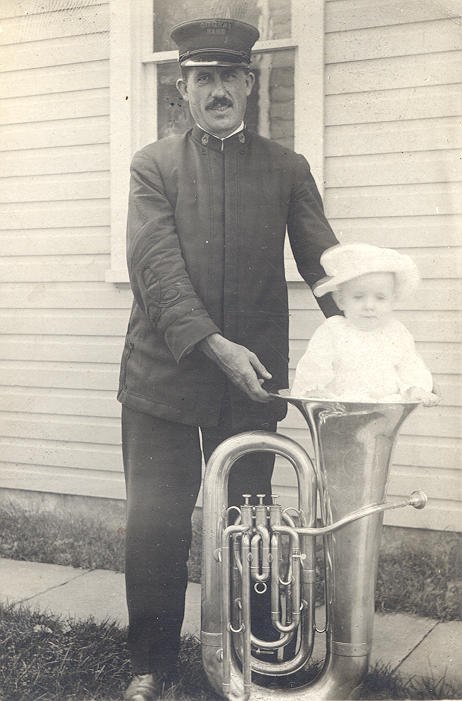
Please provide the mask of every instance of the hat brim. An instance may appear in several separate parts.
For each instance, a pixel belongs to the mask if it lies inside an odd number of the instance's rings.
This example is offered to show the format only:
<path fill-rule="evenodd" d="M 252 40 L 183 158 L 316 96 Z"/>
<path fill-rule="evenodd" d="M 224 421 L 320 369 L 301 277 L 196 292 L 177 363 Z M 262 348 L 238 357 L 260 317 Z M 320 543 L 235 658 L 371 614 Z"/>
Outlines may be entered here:
<path fill-rule="evenodd" d="M 334 277 L 327 276 L 321 279 L 313 288 L 313 292 L 316 297 L 320 297 L 330 292 L 336 291 L 341 284 L 349 281 L 361 275 L 361 273 L 356 275 L 332 276 Z M 379 272 L 377 271 L 367 271 L 370 272 Z"/>
<path fill-rule="evenodd" d="M 419 281 L 418 273 L 413 274 L 409 271 L 397 270 L 390 269 L 390 267 L 378 267 L 375 269 L 369 269 L 362 272 L 352 273 L 347 275 L 327 276 L 319 281 L 313 288 L 313 294 L 317 297 L 321 297 L 328 293 L 336 292 L 340 285 L 362 276 L 372 273 L 383 273 L 387 272 L 395 274 L 396 284 L 396 297 L 400 299 L 407 297 L 412 292 L 416 289 Z"/>
<path fill-rule="evenodd" d="M 217 59 L 215 60 L 207 60 L 187 59 L 180 63 L 181 67 L 224 67 L 245 68 L 249 68 L 249 63 L 243 62 L 235 62 Z"/>

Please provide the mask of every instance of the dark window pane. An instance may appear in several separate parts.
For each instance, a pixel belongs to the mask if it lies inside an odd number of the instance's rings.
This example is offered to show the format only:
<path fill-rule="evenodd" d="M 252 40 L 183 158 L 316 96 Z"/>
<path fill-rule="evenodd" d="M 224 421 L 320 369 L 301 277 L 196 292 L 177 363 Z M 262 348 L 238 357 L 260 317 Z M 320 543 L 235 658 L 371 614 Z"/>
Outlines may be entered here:
<path fill-rule="evenodd" d="M 185 132 L 193 123 L 189 110 L 188 105 L 182 98 L 176 87 L 176 81 L 180 76 L 177 62 L 157 65 L 157 96 L 158 128 L 158 138 L 163 138 L 172 134 L 180 134 Z"/>
<path fill-rule="evenodd" d="M 288 147 L 293 149 L 294 133 L 294 52 L 290 50 L 255 54 L 252 69 L 256 76 L 256 83 L 248 102 L 246 117 L 246 125 L 251 129 Z M 176 88 L 175 82 L 179 76 L 177 64 L 158 64 L 158 137 L 162 138 L 172 134 L 181 134 L 193 125 L 188 106 L 182 99 Z"/>
<path fill-rule="evenodd" d="M 161 51 L 175 49 L 175 45 L 170 38 L 170 31 L 178 23 L 196 18 L 215 17 L 233 18 L 251 23 L 259 29 L 261 39 L 285 39 L 291 36 L 290 0 L 154 0 L 153 37 L 153 51 Z"/>

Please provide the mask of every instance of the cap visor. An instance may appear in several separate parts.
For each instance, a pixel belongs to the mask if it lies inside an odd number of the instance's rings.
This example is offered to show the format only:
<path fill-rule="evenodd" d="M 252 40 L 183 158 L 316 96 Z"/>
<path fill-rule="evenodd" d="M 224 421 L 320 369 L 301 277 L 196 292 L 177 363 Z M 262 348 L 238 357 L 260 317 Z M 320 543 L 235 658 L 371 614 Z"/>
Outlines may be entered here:
<path fill-rule="evenodd" d="M 212 60 L 208 59 L 204 60 L 191 59 L 187 59 L 181 63 L 181 67 L 200 67 L 207 66 L 230 67 L 237 67 L 248 68 L 250 64 L 243 62 L 237 62 L 215 59 L 217 60 Z"/>

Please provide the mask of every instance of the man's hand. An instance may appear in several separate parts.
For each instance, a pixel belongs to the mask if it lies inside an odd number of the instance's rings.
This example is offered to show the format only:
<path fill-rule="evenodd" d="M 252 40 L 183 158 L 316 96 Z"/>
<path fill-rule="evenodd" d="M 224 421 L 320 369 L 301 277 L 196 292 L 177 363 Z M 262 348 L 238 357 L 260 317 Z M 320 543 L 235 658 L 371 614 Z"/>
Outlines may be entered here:
<path fill-rule="evenodd" d="M 256 355 L 245 347 L 228 340 L 216 332 L 210 335 L 198 343 L 198 348 L 208 357 L 217 364 L 231 381 L 252 399 L 259 402 L 267 402 L 271 400 L 271 396 L 261 386 L 265 380 L 269 380 L 272 376 L 260 361 Z"/>

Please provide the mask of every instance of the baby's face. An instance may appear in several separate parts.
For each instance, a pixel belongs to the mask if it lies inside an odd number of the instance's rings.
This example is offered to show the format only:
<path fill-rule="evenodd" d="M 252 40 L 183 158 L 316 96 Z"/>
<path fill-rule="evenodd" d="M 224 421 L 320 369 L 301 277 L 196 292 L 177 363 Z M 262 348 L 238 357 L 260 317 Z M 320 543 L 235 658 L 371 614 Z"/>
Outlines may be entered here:
<path fill-rule="evenodd" d="M 338 290 L 334 295 L 337 304 L 349 321 L 360 329 L 366 331 L 378 329 L 386 324 L 392 315 L 395 298 L 395 282 L 393 273 L 385 272 L 378 272 L 363 275 L 340 285 Z"/>

